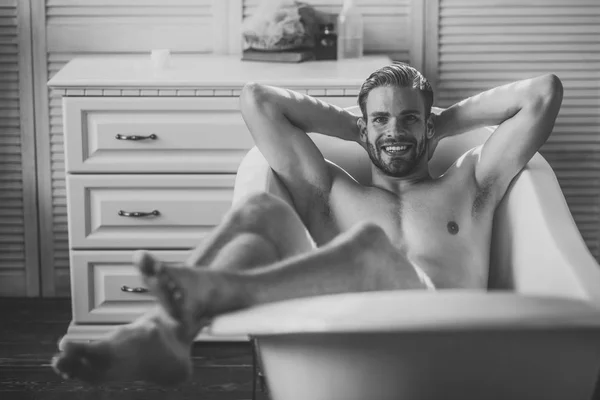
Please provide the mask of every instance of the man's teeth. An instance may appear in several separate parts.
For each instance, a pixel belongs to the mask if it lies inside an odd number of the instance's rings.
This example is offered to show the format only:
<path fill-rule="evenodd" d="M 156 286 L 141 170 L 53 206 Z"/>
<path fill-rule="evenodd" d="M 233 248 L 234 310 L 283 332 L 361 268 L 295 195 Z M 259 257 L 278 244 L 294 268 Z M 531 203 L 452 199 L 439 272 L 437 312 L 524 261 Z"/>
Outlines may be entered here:
<path fill-rule="evenodd" d="M 385 150 L 388 152 L 403 151 L 407 149 L 409 147 L 405 145 L 403 146 L 389 146 L 385 147 Z"/>

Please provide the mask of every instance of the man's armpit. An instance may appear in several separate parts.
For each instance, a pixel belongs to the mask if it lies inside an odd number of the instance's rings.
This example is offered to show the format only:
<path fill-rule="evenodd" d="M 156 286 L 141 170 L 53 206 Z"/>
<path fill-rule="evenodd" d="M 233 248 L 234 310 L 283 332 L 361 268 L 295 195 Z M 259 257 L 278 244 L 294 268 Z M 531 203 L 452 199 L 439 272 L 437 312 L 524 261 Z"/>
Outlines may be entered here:
<path fill-rule="evenodd" d="M 319 188 L 315 188 L 312 197 L 310 204 L 311 204 L 310 211 L 323 217 L 329 219 L 331 216 L 330 198 L 330 193 L 327 193 L 323 190 Z"/>
<path fill-rule="evenodd" d="M 457 165 L 459 164 L 468 170 L 468 174 L 472 174 L 470 178 L 462 182 L 463 185 L 474 185 L 474 191 L 471 209 L 471 216 L 475 219 L 491 207 L 494 208 L 498 200 L 497 192 L 501 189 L 496 185 L 494 181 L 490 180 L 486 182 L 478 182 L 475 175 L 475 170 L 480 156 L 481 146 L 479 146 L 468 151 L 457 160 Z"/>
<path fill-rule="evenodd" d="M 489 182 L 477 186 L 475 196 L 472 205 L 472 217 L 477 218 L 481 213 L 495 202 L 494 189 L 494 185 Z"/>

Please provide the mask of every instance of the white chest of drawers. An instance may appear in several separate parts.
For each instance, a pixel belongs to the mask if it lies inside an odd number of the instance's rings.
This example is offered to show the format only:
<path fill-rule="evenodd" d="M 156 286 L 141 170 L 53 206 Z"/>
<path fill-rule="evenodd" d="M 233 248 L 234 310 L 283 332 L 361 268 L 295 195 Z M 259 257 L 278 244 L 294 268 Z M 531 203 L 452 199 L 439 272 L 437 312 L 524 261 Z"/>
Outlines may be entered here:
<path fill-rule="evenodd" d="M 343 107 L 355 105 L 360 85 L 373 70 L 390 62 L 386 57 L 368 57 L 357 60 L 311 62 L 293 65 L 243 62 L 232 56 L 174 56 L 169 68 L 160 72 L 153 71 L 149 56 L 75 58 L 49 81 L 49 86 L 63 95 L 63 115 L 71 288 L 73 317 L 64 340 L 89 340 L 101 337 L 119 324 L 130 322 L 149 308 L 154 300 L 145 290 L 131 261 L 132 251 L 146 248 L 165 261 L 183 261 L 208 232 L 218 224 L 231 205 L 235 175 L 240 161 L 253 144 L 239 111 L 239 93 L 246 82 L 253 81 L 289 88 Z M 202 331 L 197 340 L 246 340 L 246 337 L 214 338 Z"/>

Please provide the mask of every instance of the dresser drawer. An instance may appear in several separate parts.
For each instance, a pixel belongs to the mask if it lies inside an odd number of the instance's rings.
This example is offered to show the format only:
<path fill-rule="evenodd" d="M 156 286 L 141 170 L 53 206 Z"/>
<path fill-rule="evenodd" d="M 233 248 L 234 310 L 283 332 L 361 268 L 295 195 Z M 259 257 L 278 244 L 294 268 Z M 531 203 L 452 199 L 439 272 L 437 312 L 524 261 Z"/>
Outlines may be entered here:
<path fill-rule="evenodd" d="M 155 300 L 151 293 L 126 291 L 134 289 L 146 289 L 143 284 L 137 268 L 132 264 L 132 257 L 133 251 L 106 251 L 70 251 L 72 296 L 75 300 L 73 316 L 76 323 L 126 323 L 131 321 L 142 314 L 155 304 Z M 191 255 L 190 251 L 151 251 L 159 260 L 167 262 L 183 262 Z"/>
<path fill-rule="evenodd" d="M 169 98 L 63 97 L 65 146 L 65 168 L 68 173 L 84 173 L 88 172 L 107 173 L 159 173 L 163 172 L 200 173 L 235 173 L 242 158 L 254 144 L 240 113 L 238 97 Z M 355 105 L 356 97 L 325 97 L 325 101 L 343 107 Z M 146 138 L 132 141 L 133 136 Z"/>
<path fill-rule="evenodd" d="M 166 249 L 187 249 L 197 246 L 201 239 L 217 225 L 231 206 L 235 176 L 230 175 L 66 175 L 69 241 L 72 249 L 134 249 L 143 248 Z M 145 214 L 135 216 L 136 212 Z"/>

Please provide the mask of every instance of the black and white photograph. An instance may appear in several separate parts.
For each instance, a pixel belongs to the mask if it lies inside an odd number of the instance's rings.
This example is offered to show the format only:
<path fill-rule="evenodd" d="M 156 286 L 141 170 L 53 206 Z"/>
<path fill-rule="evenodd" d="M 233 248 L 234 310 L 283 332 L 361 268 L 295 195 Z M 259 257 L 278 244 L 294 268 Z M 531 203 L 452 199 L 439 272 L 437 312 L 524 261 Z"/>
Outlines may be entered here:
<path fill-rule="evenodd" d="M 600 400 L 600 0 L 0 0 L 0 400 Z"/>

